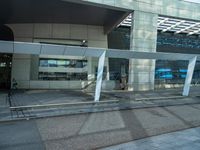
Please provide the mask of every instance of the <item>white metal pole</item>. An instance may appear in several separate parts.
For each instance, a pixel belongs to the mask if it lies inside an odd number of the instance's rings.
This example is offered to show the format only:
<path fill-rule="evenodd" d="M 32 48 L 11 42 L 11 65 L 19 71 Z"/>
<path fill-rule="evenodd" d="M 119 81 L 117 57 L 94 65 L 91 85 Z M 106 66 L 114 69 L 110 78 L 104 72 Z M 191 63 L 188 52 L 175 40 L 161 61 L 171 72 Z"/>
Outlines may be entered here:
<path fill-rule="evenodd" d="M 103 73 L 104 65 L 105 61 L 105 57 L 106 51 L 104 51 L 99 58 L 98 65 L 97 82 L 96 80 L 95 98 L 94 102 L 95 100 L 95 102 L 99 102 L 101 90 L 102 83 Z"/>
<path fill-rule="evenodd" d="M 184 96 L 188 96 L 189 95 L 190 87 L 194 71 L 196 63 L 197 57 L 198 56 L 194 57 L 190 60 L 189 61 L 188 70 L 187 71 L 187 75 L 185 81 L 185 83 L 182 95 Z"/>

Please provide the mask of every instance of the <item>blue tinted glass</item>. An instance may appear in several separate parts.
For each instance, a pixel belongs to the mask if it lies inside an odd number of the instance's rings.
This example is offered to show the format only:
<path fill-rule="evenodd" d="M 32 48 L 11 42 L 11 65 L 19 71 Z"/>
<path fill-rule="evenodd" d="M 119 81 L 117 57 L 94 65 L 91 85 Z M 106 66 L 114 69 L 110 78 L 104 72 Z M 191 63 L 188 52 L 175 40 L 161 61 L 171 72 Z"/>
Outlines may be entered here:
<path fill-rule="evenodd" d="M 48 60 L 40 60 L 40 67 L 48 67 Z"/>
<path fill-rule="evenodd" d="M 57 60 L 57 66 L 60 67 L 66 67 L 66 61 L 64 60 Z"/>
<path fill-rule="evenodd" d="M 57 61 L 55 60 L 48 60 L 49 67 L 57 67 Z"/>

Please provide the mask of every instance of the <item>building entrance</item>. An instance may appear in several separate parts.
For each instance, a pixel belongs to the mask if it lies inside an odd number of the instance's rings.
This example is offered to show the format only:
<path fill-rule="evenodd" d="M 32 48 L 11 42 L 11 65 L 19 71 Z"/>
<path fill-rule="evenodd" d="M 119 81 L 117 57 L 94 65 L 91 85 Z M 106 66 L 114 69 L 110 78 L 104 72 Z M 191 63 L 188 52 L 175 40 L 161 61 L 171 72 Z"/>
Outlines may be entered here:
<path fill-rule="evenodd" d="M 10 89 L 11 85 L 11 72 L 12 58 L 12 54 L 0 53 L 0 89 Z M 0 40 L 7 41 L 14 41 L 14 37 L 13 33 L 11 29 L 5 25 L 0 25 Z"/>
<path fill-rule="evenodd" d="M 12 55 L 10 54 L 2 54 L 4 53 L 0 54 L 0 89 L 10 89 L 11 83 L 11 71 Z"/>

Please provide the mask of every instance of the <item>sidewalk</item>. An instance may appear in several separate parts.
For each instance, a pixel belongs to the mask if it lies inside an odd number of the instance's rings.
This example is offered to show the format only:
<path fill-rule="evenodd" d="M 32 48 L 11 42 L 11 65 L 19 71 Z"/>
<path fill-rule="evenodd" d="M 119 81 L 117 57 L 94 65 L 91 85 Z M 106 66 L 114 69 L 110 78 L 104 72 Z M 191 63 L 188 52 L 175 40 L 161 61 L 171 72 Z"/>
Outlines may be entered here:
<path fill-rule="evenodd" d="M 187 105 L 164 107 L 159 107 L 138 109 L 93 113 L 89 113 L 74 115 L 67 115 L 60 117 L 49 117 L 38 119 L 33 119 L 21 121 L 0 122 L 0 149 L 5 150 L 76 150 L 91 150 L 103 148 L 149 137 L 196 127 L 200 127 L 200 104 L 195 104 L 193 105 Z M 179 141 L 183 139 L 176 139 L 172 138 L 171 141 Z M 196 135 L 194 135 L 194 140 L 196 139 Z M 196 130 L 197 131 L 199 134 L 199 130 Z"/>
<path fill-rule="evenodd" d="M 196 128 L 194 128 L 175 132 L 147 138 L 130 142 L 118 145 L 105 148 L 101 149 L 102 150 L 200 150 L 200 127 Z"/>
<path fill-rule="evenodd" d="M 42 117 L 46 117 L 63 115 L 84 113 L 97 112 L 107 111 L 122 110 L 140 108 L 160 107 L 181 105 L 192 104 L 200 104 L 200 97 L 198 96 L 200 89 L 200 87 L 193 87 L 189 97 L 185 97 L 181 96 L 181 89 L 169 89 L 156 91 L 140 92 L 127 92 L 123 91 L 113 92 L 103 92 L 102 95 L 101 103 L 93 103 L 93 99 L 90 93 L 85 93 L 81 91 L 76 91 L 54 90 L 39 90 L 19 91 L 13 95 L 11 100 L 14 108 L 12 114 L 5 100 L 7 94 L 0 94 L 0 105 L 1 103 L 0 112 L 0 121 L 16 119 L 22 119 Z"/>

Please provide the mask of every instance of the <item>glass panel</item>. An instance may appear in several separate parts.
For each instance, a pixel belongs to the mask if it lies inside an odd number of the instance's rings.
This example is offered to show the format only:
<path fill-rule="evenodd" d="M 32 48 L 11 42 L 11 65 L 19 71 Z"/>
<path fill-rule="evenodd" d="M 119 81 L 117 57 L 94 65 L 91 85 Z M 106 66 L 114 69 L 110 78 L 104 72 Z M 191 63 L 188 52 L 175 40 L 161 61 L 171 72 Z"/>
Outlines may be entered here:
<path fill-rule="evenodd" d="M 66 67 L 69 67 L 70 65 L 70 60 L 66 60 Z"/>
<path fill-rule="evenodd" d="M 76 68 L 83 68 L 83 61 L 81 60 L 77 60 L 75 67 Z"/>
<path fill-rule="evenodd" d="M 103 73 L 103 80 L 105 80 L 107 76 L 107 68 L 108 67 L 104 66 Z M 98 67 L 95 67 L 95 79 L 97 79 Z"/>
<path fill-rule="evenodd" d="M 40 60 L 40 67 L 48 67 L 48 60 Z"/>
<path fill-rule="evenodd" d="M 64 60 L 57 60 L 57 66 L 60 67 L 66 67 L 66 61 Z"/>
<path fill-rule="evenodd" d="M 38 78 L 41 80 L 87 80 L 87 72 L 82 73 L 74 72 L 72 73 L 66 72 L 61 69 L 59 72 L 39 72 Z M 73 68 L 82 68 L 86 66 L 87 66 L 87 60 L 78 60 L 60 59 L 46 59 L 42 58 L 44 59 L 40 59 L 40 67 L 53 67 L 68 68 L 66 67 Z"/>
<path fill-rule="evenodd" d="M 57 61 L 55 60 L 48 60 L 49 67 L 57 67 Z"/>

